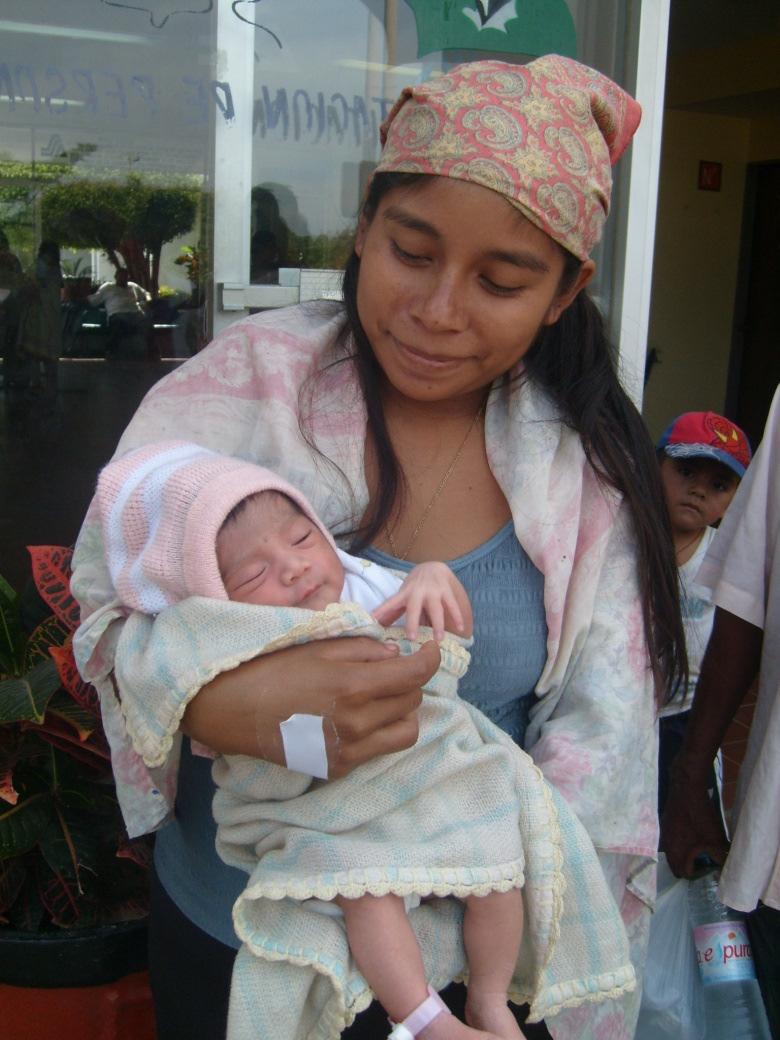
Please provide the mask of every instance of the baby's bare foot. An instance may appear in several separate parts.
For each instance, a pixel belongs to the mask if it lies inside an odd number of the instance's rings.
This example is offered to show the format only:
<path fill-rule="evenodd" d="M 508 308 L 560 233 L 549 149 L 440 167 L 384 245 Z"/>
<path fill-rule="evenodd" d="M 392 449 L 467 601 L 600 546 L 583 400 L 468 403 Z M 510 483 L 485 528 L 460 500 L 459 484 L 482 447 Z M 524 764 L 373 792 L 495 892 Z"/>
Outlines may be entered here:
<path fill-rule="evenodd" d="M 501 1036 L 470 1027 L 451 1014 L 443 1013 L 434 1018 L 422 1031 L 417 1034 L 418 1040 L 502 1040 Z"/>
<path fill-rule="evenodd" d="M 505 993 L 473 993 L 469 989 L 465 1011 L 465 1017 L 468 1024 L 479 1030 L 488 1030 L 491 1034 L 495 1034 L 503 1040 L 524 1040 L 524 1035 L 508 1005 Z"/>

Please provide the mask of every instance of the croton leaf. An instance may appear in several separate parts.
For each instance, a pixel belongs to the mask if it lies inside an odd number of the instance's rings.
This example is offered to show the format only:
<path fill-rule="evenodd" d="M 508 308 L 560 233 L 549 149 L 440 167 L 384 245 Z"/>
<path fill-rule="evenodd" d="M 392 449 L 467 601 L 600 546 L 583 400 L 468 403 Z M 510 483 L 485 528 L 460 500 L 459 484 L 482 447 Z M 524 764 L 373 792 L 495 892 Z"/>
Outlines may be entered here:
<path fill-rule="evenodd" d="M 80 621 L 80 614 L 78 605 L 70 592 L 70 565 L 72 557 L 71 547 L 53 546 L 27 546 L 31 556 L 33 578 L 40 596 L 53 611 L 71 630 L 75 630 Z"/>
<path fill-rule="evenodd" d="M 26 669 L 32 668 L 36 664 L 50 656 L 50 648 L 62 644 L 68 639 L 70 632 L 65 623 L 55 615 L 50 615 L 36 627 L 28 638 L 24 656 Z"/>
<path fill-rule="evenodd" d="M 51 874 L 44 878 L 39 888 L 40 897 L 54 924 L 60 927 L 67 928 L 73 927 L 78 923 L 80 915 L 77 883 L 52 871 Z"/>
<path fill-rule="evenodd" d="M 44 725 L 35 727 L 36 734 L 44 741 L 71 757 L 88 766 L 98 774 L 106 772 L 110 756 L 107 747 L 96 736 L 82 742 L 70 727 L 53 718 L 47 717 L 47 721 Z M 27 726 L 32 724 L 21 724 Z"/>
<path fill-rule="evenodd" d="M 60 646 L 51 645 L 49 651 L 56 664 L 62 685 L 76 703 L 96 718 L 99 714 L 99 704 L 97 692 L 93 685 L 84 681 L 78 672 L 74 658 L 71 638 L 64 645 Z"/>
<path fill-rule="evenodd" d="M 0 730 L 0 799 L 9 805 L 17 805 L 19 794 L 14 785 L 14 772 L 19 761 L 23 742 L 16 730 L 6 727 Z"/>
<path fill-rule="evenodd" d="M 123 838 L 117 850 L 116 855 L 119 858 L 125 858 L 130 860 L 140 866 L 146 868 L 150 867 L 152 859 L 152 843 L 144 838 L 133 840 L 127 838 Z"/>
<path fill-rule="evenodd" d="M 79 764 L 72 760 L 72 756 L 68 756 L 68 763 L 60 759 L 58 766 L 62 781 L 58 791 L 60 804 L 68 808 L 88 813 L 91 817 L 94 831 L 103 828 L 107 819 L 110 824 L 107 833 L 107 846 L 114 846 L 118 843 L 123 832 L 115 821 L 117 805 L 115 788 L 111 782 L 105 783 L 86 774 Z"/>
<path fill-rule="evenodd" d="M 13 766 L 0 766 L 0 799 L 11 805 L 16 805 L 18 801 L 19 796 L 13 785 Z"/>
<path fill-rule="evenodd" d="M 45 911 L 38 892 L 38 882 L 32 861 L 29 856 L 20 860 L 25 869 L 25 876 L 24 883 L 15 901 L 9 908 L 8 919 L 10 926 L 15 930 L 28 933 L 38 932 L 44 924 L 45 916 Z"/>
<path fill-rule="evenodd" d="M 14 858 L 0 862 L 0 921 L 7 923 L 9 919 L 7 913 L 17 898 L 23 886 L 27 872 L 20 859 Z"/>
<path fill-rule="evenodd" d="M 104 916 L 104 920 L 109 921 L 122 921 L 141 920 L 149 916 L 149 901 L 144 895 L 133 899 L 127 899 L 110 907 Z"/>
<path fill-rule="evenodd" d="M 50 819 L 50 823 L 41 834 L 38 844 L 45 859 L 52 871 L 64 878 L 74 879 L 80 888 L 80 873 L 83 868 L 95 874 L 99 865 L 100 845 L 101 837 L 91 822 L 87 814 L 77 810 L 57 807 Z"/>
<path fill-rule="evenodd" d="M 99 720 L 96 716 L 73 701 L 64 692 L 58 692 L 49 702 L 45 724 L 49 724 L 54 719 L 65 723 L 71 727 L 79 741 L 83 744 L 93 733 L 100 732 Z"/>
<path fill-rule="evenodd" d="M 18 605 L 18 596 L 8 583 L 0 576 L 0 677 L 13 676 L 20 674 L 22 665 L 25 637 L 20 624 Z"/>
<path fill-rule="evenodd" d="M 60 687 L 60 679 L 54 662 L 50 658 L 42 661 L 20 678 L 13 678 L 0 681 L 0 725 L 25 720 L 37 723 L 42 723 L 50 699 Z"/>
<path fill-rule="evenodd" d="M 17 593 L 7 581 L 0 574 L 0 606 L 11 606 L 15 604 L 18 598 Z"/>
<path fill-rule="evenodd" d="M 34 847 L 51 820 L 51 796 L 45 791 L 28 798 L 19 805 L 0 811 L 0 860 L 21 854 Z"/>

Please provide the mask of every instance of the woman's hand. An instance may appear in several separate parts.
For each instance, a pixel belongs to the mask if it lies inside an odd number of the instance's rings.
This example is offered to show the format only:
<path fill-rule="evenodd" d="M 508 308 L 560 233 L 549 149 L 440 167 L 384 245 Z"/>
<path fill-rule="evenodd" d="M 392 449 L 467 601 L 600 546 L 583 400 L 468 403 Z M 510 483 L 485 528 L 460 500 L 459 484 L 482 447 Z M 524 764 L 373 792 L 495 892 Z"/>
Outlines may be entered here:
<path fill-rule="evenodd" d="M 413 746 L 419 733 L 416 711 L 422 699 L 421 688 L 435 672 L 441 662 L 437 644 L 429 642 L 413 655 L 399 656 L 396 647 L 368 638 L 344 637 L 313 642 L 261 656 L 219 676 L 201 689 L 186 708 L 181 729 L 189 736 L 220 753 L 243 754 L 284 765 L 285 759 L 279 724 L 295 712 L 323 717 L 329 778 L 342 777 L 365 761 Z"/>

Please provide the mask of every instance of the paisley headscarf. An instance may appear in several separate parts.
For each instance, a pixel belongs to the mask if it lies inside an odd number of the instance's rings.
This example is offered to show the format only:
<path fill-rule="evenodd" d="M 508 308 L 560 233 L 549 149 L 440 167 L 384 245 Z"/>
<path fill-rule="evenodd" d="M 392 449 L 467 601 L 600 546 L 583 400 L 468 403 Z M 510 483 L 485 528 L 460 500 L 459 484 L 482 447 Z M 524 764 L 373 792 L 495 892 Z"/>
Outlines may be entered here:
<path fill-rule="evenodd" d="M 406 87 L 381 127 L 382 154 L 376 172 L 406 172 L 439 175 L 477 183 L 502 194 L 538 227 L 580 259 L 585 261 L 600 237 L 609 208 L 612 183 L 611 167 L 629 144 L 642 116 L 639 104 L 619 86 L 599 72 L 569 58 L 549 54 L 523 66 L 492 60 L 465 63 L 420 85 Z"/>

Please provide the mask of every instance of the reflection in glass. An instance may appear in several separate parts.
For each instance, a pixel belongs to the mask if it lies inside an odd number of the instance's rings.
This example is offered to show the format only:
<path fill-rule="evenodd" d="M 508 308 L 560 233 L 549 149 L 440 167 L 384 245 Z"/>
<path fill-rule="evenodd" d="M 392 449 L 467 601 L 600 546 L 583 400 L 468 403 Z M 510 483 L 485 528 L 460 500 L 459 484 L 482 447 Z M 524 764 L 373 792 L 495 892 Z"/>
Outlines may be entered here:
<path fill-rule="evenodd" d="M 0 402 L 0 573 L 17 586 L 30 573 L 25 544 L 72 543 L 92 494 L 97 470 L 112 455 L 121 432 L 148 388 L 206 343 L 210 330 L 211 231 L 212 207 L 210 188 L 214 120 L 230 113 L 229 86 L 220 86 L 215 77 L 216 25 L 212 4 L 203 3 L 201 13 L 171 15 L 176 5 L 161 3 L 119 6 L 88 0 L 40 0 L 34 21 L 3 14 L 0 29 L 13 46 L 0 55 Z M 115 306 L 117 293 L 130 288 L 135 303 Z M 150 10 L 171 16 L 152 24 Z"/>

